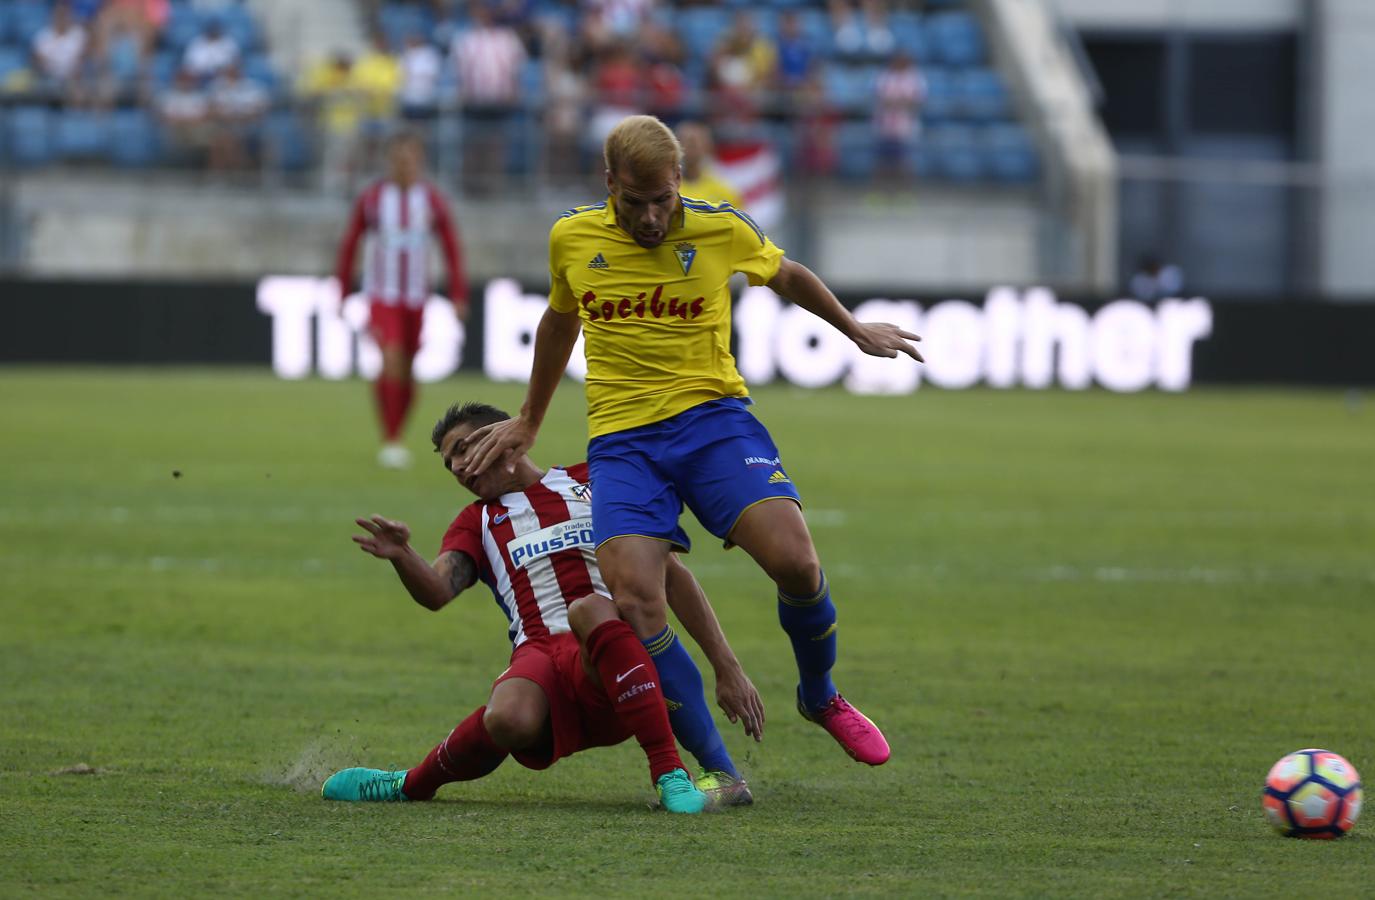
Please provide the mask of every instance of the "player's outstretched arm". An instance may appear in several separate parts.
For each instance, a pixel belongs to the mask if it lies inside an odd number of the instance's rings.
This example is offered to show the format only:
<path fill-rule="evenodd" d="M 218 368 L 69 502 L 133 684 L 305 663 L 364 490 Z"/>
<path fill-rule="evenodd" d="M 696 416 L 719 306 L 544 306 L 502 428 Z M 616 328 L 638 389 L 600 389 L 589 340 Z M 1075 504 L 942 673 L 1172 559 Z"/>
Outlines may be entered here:
<path fill-rule="evenodd" d="M 910 342 L 922 340 L 919 336 L 888 323 L 862 323 L 857 321 L 818 277 L 805 266 L 792 260 L 784 258 L 776 275 L 768 284 L 776 293 L 823 319 L 853 341 L 860 350 L 868 355 L 892 358 L 903 352 L 920 363 L 925 359 Z"/>
<path fill-rule="evenodd" d="M 731 649 L 713 609 L 696 577 L 670 553 L 667 567 L 666 588 L 669 606 L 689 634 L 706 655 L 714 670 L 717 701 L 731 723 L 741 721 L 746 733 L 757 741 L 762 740 L 765 718 L 762 700 Z"/>
<path fill-rule="evenodd" d="M 403 584 L 416 602 L 425 608 L 438 611 L 477 580 L 476 565 L 466 554 L 456 551 L 444 552 L 431 566 L 409 544 L 410 530 L 405 523 L 375 515 L 370 518 L 360 518 L 355 521 L 367 534 L 353 536 L 353 540 L 366 552 L 376 557 L 390 561 Z"/>
<path fill-rule="evenodd" d="M 477 476 L 492 465 L 505 464 L 510 471 L 514 471 L 516 461 L 532 447 L 549 405 L 566 368 L 581 327 L 576 311 L 560 312 L 550 307 L 544 313 L 536 332 L 531 376 L 525 400 L 517 417 L 476 430 L 463 441 L 464 460 L 459 467 L 467 474 Z"/>

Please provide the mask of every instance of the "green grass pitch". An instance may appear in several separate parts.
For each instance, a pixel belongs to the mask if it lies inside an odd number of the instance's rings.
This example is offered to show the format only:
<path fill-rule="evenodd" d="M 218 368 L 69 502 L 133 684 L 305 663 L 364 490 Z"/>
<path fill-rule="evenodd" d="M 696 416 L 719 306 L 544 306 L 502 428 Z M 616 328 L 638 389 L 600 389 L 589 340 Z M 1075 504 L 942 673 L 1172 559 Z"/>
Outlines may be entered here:
<path fill-rule="evenodd" d="M 755 808 L 693 819 L 654 813 L 643 760 L 634 744 L 578 755 L 541 774 L 508 763 L 485 781 L 446 787 L 433 804 L 371 806 L 322 802 L 318 782 L 337 766 L 410 766 L 478 703 L 508 656 L 502 616 L 481 591 L 435 615 L 412 604 L 387 567 L 350 544 L 354 516 L 379 512 L 409 521 L 426 556 L 465 498 L 428 454 L 428 427 L 448 401 L 474 398 L 516 407 L 522 389 L 464 378 L 425 388 L 409 434 L 419 465 L 404 474 L 377 471 L 368 396 L 362 383 L 281 382 L 259 372 L 0 369 L 0 893 L 102 894 L 703 896 L 1352 896 L 1372 891 L 1373 820 L 1340 842 L 1286 841 L 1264 824 L 1257 795 L 1267 768 L 1285 752 L 1315 744 L 1341 752 L 1369 777 L 1375 769 L 1372 697 L 1375 668 L 1375 406 L 1337 392 L 1199 391 L 1185 395 L 924 390 L 900 399 L 770 388 L 755 395 L 803 494 L 840 611 L 839 686 L 887 731 L 894 759 L 877 770 L 857 765 L 791 708 L 794 674 L 768 583 L 739 551 L 724 552 L 697 529 L 690 557 L 770 714 L 763 745 L 726 733 L 758 797 Z M 546 464 L 582 458 L 583 409 L 579 387 L 565 384 L 533 455 Z"/>

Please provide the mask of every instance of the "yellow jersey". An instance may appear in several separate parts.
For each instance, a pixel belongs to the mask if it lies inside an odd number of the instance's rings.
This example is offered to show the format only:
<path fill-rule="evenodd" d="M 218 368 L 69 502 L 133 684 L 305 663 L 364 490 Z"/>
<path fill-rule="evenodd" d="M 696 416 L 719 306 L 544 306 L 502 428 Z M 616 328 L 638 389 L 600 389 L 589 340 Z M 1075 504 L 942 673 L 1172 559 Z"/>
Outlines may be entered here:
<path fill-rule="evenodd" d="M 586 389 L 590 438 L 665 420 L 701 403 L 724 397 L 744 397 L 749 394 L 730 351 L 731 301 L 728 280 L 734 272 L 744 273 L 752 285 L 764 285 L 777 274 L 784 255 L 746 214 L 725 203 L 717 204 L 683 198 L 680 214 L 661 245 L 653 249 L 642 248 L 617 224 L 613 204 L 609 201 L 570 210 L 557 220 L 550 232 L 551 307 L 558 312 L 577 312 L 584 332 L 587 367 Z"/>

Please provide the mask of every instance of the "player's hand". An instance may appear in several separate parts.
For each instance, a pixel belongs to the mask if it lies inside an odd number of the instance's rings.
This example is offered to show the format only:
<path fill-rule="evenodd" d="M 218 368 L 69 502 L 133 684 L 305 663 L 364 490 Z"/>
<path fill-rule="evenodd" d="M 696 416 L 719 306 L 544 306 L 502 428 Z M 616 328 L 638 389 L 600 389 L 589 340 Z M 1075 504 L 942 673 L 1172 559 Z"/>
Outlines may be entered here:
<path fill-rule="evenodd" d="M 503 465 L 508 472 L 514 472 L 516 461 L 532 447 L 535 440 L 535 429 L 521 417 L 516 417 L 482 427 L 474 431 L 461 442 L 462 458 L 458 464 L 459 474 L 466 477 L 476 477 L 494 465 Z"/>
<path fill-rule="evenodd" d="M 861 351 L 868 355 L 880 357 L 894 358 L 900 353 L 904 353 L 919 362 L 924 362 L 924 358 L 910 342 L 921 341 L 921 337 L 888 323 L 860 323 L 858 333 L 853 340 Z"/>
<path fill-rule="evenodd" d="M 404 522 L 389 520 L 379 515 L 374 515 L 370 518 L 359 518 L 355 520 L 357 525 L 369 534 L 365 535 L 353 535 L 352 540 L 360 545 L 361 549 L 378 558 L 390 560 L 398 559 L 407 551 L 410 535 L 410 529 Z"/>
<path fill-rule="evenodd" d="M 763 704 L 758 691 L 742 670 L 738 669 L 724 673 L 718 672 L 716 678 L 716 696 L 718 704 L 732 724 L 740 720 L 746 734 L 758 742 L 762 740 L 765 720 Z"/>

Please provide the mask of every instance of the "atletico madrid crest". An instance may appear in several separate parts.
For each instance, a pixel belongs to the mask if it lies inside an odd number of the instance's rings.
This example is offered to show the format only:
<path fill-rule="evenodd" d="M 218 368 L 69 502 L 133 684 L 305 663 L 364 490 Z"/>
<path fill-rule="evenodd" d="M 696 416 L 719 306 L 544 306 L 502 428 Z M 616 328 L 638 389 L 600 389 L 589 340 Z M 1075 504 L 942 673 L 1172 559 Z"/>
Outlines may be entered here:
<path fill-rule="evenodd" d="M 697 251 L 694 244 L 688 242 L 680 243 L 675 246 L 675 253 L 685 276 L 688 275 L 694 261 Z"/>

